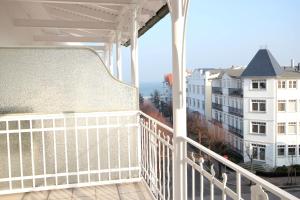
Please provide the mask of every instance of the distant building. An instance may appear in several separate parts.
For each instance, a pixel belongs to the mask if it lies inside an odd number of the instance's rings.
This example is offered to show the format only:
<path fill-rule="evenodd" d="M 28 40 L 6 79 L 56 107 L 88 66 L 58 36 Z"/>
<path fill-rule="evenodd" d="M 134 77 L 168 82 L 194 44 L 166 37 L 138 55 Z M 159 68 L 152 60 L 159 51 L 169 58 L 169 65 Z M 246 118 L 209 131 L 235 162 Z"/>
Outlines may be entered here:
<path fill-rule="evenodd" d="M 161 97 L 161 101 L 164 101 L 166 103 L 170 104 L 170 103 L 172 100 L 172 92 L 173 78 L 171 73 L 164 75 L 163 87 Z"/>
<path fill-rule="evenodd" d="M 187 78 L 187 108 L 192 112 L 196 111 L 224 129 L 226 142 L 235 150 L 244 156 L 244 161 L 249 162 L 251 156 L 256 163 L 259 163 L 266 168 L 287 165 L 300 164 L 300 66 L 281 67 L 272 55 L 268 49 L 260 49 L 246 68 L 236 67 L 221 70 L 211 69 L 200 69 L 194 70 L 191 76 Z"/>
<path fill-rule="evenodd" d="M 299 67 L 292 66 L 289 68 L 285 67 L 281 67 L 272 55 L 269 50 L 261 49 L 257 53 L 242 74 L 244 98 L 243 97 L 244 111 L 244 138 L 245 144 L 244 155 L 247 151 L 252 150 L 253 159 L 263 162 L 272 167 L 285 165 L 300 164 L 300 76 Z M 245 161 L 250 159 L 245 155 Z"/>
<path fill-rule="evenodd" d="M 222 70 L 218 69 L 207 69 L 203 68 L 205 69 L 196 69 L 192 71 L 191 75 L 187 77 L 187 107 L 190 112 L 197 112 L 206 117 L 206 119 L 210 120 L 211 118 L 211 83 L 213 79 L 217 78 Z"/>

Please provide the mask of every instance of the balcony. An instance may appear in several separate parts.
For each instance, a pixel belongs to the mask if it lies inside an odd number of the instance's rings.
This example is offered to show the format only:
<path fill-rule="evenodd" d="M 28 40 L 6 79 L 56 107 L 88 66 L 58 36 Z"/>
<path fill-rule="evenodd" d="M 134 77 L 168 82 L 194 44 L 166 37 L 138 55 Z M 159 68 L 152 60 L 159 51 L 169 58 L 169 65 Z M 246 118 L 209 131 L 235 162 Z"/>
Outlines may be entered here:
<path fill-rule="evenodd" d="M 215 94 L 223 94 L 222 89 L 221 87 L 212 87 L 212 93 Z"/>
<path fill-rule="evenodd" d="M 229 88 L 228 91 L 230 96 L 243 97 L 243 92 L 242 88 Z"/>
<path fill-rule="evenodd" d="M 228 112 L 233 115 L 240 116 L 238 117 L 243 117 L 243 110 L 241 109 L 236 108 L 232 107 L 229 106 L 228 108 Z"/>
<path fill-rule="evenodd" d="M 218 111 L 223 111 L 223 108 L 222 104 L 214 103 L 212 103 L 212 108 L 215 109 L 220 110 Z"/>
<path fill-rule="evenodd" d="M 229 132 L 230 132 L 240 137 L 243 137 L 243 131 L 242 130 L 229 125 L 228 128 Z"/>
<path fill-rule="evenodd" d="M 297 200 L 297 198 L 222 157 L 194 141 L 186 137 L 185 79 L 185 23 L 188 7 L 188 1 L 167 1 L 159 1 L 103 0 L 44 0 L 40 1 L 26 1 L 26 10 L 16 1 L 8 3 L 0 1 L 3 21 L 1 39 L 8 48 L 0 48 L 0 77 L 2 85 L 0 92 L 0 159 L 0 200 L 20 197 L 20 199 L 136 199 L 178 200 L 195 199 L 240 199 L 265 200 L 271 198 Z M 139 76 L 138 59 L 138 36 L 144 33 L 161 18 L 167 14 L 171 9 L 172 31 L 173 91 L 174 130 L 138 110 L 138 99 Z M 125 46 L 130 45 L 131 55 L 131 86 L 122 82 L 121 43 Z M 29 46 L 54 45 L 59 43 L 59 47 L 44 48 L 14 47 L 19 44 L 25 44 Z M 112 49 L 116 49 L 116 74 L 112 62 Z M 27 27 L 22 31 L 17 31 L 20 27 Z M 84 48 L 70 47 L 75 44 Z M 215 92 L 222 93 L 222 89 L 218 88 Z M 62 33 L 72 29 L 76 32 Z M 91 35 L 91 30 L 103 30 L 95 32 Z M 251 188 L 248 181 L 252 182 Z"/>
<path fill-rule="evenodd" d="M 69 115 L 18 115 L 4 116 L 0 117 L 1 131 L 1 161 L 0 195 L 6 194 L 19 193 L 8 197 L 12 197 L 28 195 L 33 199 L 46 194 L 51 195 L 68 196 L 64 199 L 75 199 L 73 197 L 92 196 L 88 199 L 97 199 L 97 195 L 103 197 L 118 199 L 173 199 L 173 189 L 177 175 L 174 171 L 174 158 L 176 154 L 172 129 L 143 113 L 136 111 L 129 112 L 89 113 L 77 113 Z M 184 146 L 184 152 L 182 160 L 182 167 L 187 169 L 187 183 L 182 185 L 182 191 L 186 191 L 189 198 L 213 199 L 217 198 L 246 199 L 258 199 L 256 195 L 262 195 L 294 200 L 298 198 L 291 195 L 235 164 L 227 160 L 196 142 L 186 137 L 180 137 L 176 139 L 181 141 Z M 226 166 L 227 173 L 213 168 L 219 163 Z M 252 187 L 247 187 L 250 179 L 253 183 Z M 24 194 L 21 192 L 33 192 Z M 72 197 L 68 198 L 72 193 Z"/>

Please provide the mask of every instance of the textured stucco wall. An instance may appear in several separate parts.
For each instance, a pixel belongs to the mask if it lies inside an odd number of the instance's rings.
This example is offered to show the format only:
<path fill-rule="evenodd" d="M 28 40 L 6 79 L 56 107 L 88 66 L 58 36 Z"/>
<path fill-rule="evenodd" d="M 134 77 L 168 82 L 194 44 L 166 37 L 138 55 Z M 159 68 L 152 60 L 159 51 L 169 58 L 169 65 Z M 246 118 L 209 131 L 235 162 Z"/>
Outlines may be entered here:
<path fill-rule="evenodd" d="M 73 112 L 115 111 L 134 110 L 138 109 L 138 98 L 137 89 L 122 83 L 112 77 L 97 54 L 91 50 L 78 48 L 0 48 L 0 113 L 50 113 Z"/>

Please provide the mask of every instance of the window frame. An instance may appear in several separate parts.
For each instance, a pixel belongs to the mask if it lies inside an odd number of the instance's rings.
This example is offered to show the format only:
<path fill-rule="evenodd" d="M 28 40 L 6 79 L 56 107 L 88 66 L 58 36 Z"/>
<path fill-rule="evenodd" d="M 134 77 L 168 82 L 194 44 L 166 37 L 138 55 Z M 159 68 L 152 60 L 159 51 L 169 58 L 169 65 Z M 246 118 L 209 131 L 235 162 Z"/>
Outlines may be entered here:
<path fill-rule="evenodd" d="M 297 145 L 288 145 L 287 150 L 287 155 L 290 156 L 296 156 L 297 154 L 297 150 L 296 149 Z M 293 148 L 294 150 L 294 154 L 293 155 L 289 153 L 291 152 L 289 150 Z"/>
<path fill-rule="evenodd" d="M 250 133 L 254 135 L 260 135 L 265 136 L 267 132 L 267 123 L 265 122 L 251 121 L 250 126 L 251 124 L 250 128 L 251 127 Z M 254 126 L 257 126 L 257 132 L 254 132 L 253 129 Z M 265 132 L 263 132 L 265 133 L 261 132 L 261 127 L 262 127 L 264 126 L 264 127 Z"/>
<path fill-rule="evenodd" d="M 258 99 L 252 99 L 251 102 L 251 112 L 262 113 L 266 113 L 267 111 L 267 102 L 266 100 Z M 253 104 L 257 104 L 257 110 L 253 110 Z M 261 110 L 261 104 L 264 104 L 265 106 L 265 110 Z"/>
<path fill-rule="evenodd" d="M 265 80 L 251 80 L 251 90 L 266 90 L 267 88 L 267 81 Z M 252 86 L 254 85 L 252 84 L 257 84 L 257 88 Z M 264 87 L 262 87 L 262 84 L 264 84 Z"/>
<path fill-rule="evenodd" d="M 280 157 L 285 157 L 286 155 L 286 146 L 284 145 L 277 145 L 277 156 Z M 279 152 L 280 149 L 283 149 L 283 155 L 280 155 Z"/>
<path fill-rule="evenodd" d="M 287 127 L 287 132 L 286 130 L 287 134 L 293 135 L 297 134 L 297 122 L 288 122 Z M 295 128 L 296 132 L 291 133 L 289 130 L 290 125 L 291 126 L 295 126 Z"/>
<path fill-rule="evenodd" d="M 279 122 L 277 123 L 277 134 L 280 134 L 281 135 L 281 134 L 286 134 L 286 123 L 285 122 Z M 284 128 L 284 132 L 279 132 L 279 127 L 280 127 L 280 125 L 283 125 Z M 282 127 L 282 126 L 281 127 Z"/>
<path fill-rule="evenodd" d="M 287 105 L 286 107 L 287 101 L 285 100 L 278 100 L 277 103 L 277 111 L 280 112 L 287 112 Z M 279 104 L 284 104 L 284 110 L 279 110 Z"/>

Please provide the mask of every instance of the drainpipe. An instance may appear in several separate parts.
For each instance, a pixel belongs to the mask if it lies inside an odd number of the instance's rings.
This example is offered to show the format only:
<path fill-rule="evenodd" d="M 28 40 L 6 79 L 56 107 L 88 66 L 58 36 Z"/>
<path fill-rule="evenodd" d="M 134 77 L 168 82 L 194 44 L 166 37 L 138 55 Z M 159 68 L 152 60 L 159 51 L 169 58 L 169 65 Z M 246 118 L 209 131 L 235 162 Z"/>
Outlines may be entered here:
<path fill-rule="evenodd" d="M 173 101 L 173 113 L 174 143 L 173 166 L 174 167 L 173 174 L 173 178 L 174 182 L 173 187 L 173 200 L 187 200 L 187 165 L 185 161 L 187 154 L 187 149 L 186 143 L 180 137 L 187 137 L 186 114 L 186 84 L 185 75 L 186 71 L 185 42 L 185 32 L 187 12 L 188 8 L 189 0 L 167 0 L 171 16 L 172 24 L 172 53 L 173 69 L 172 67 L 173 75 L 173 85 L 172 89 Z"/>

